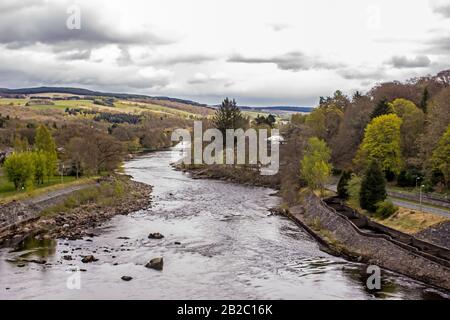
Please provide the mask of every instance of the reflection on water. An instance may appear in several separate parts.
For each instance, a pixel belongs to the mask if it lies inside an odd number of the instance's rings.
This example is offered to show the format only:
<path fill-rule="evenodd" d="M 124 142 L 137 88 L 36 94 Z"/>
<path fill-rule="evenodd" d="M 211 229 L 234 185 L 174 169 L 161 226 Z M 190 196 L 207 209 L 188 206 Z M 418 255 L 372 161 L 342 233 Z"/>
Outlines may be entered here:
<path fill-rule="evenodd" d="M 46 258 L 55 254 L 56 250 L 56 246 L 57 242 L 52 239 L 40 239 L 38 240 L 33 237 L 29 237 L 22 241 L 14 251 L 15 252 L 19 252 L 21 258 L 27 258 L 31 257 L 42 258 Z"/>
<path fill-rule="evenodd" d="M 27 239 L 18 251 L 0 250 L 0 298 L 53 298 L 90 299 L 94 298 L 159 299 L 432 299 L 440 297 L 440 292 L 417 282 L 392 273 L 383 272 L 381 290 L 373 292 L 366 289 L 366 266 L 349 262 L 321 251 L 309 235 L 288 219 L 282 217 L 270 215 L 268 209 L 279 203 L 279 198 L 273 196 L 273 190 L 249 187 L 209 180 L 192 180 L 188 175 L 172 170 L 169 164 L 179 152 L 166 151 L 154 153 L 130 162 L 126 166 L 126 171 L 139 181 L 152 184 L 154 188 L 152 208 L 126 216 L 117 216 L 94 232 L 99 236 L 82 240 L 49 242 Z M 77 266 L 81 271 L 81 290 L 68 289 L 67 280 L 73 273 L 67 270 Z M 151 259 L 160 256 L 164 257 L 164 271 L 145 269 L 145 264 Z M 45 264 L 28 263 L 20 268 L 8 262 L 25 258 L 36 257 L 47 260 Z M 83 264 L 80 259 L 91 254 L 100 260 L 94 263 Z M 165 237 L 159 240 L 148 239 L 148 233 L 161 232 Z M 125 274 L 134 278 L 128 282 L 120 280 Z"/>

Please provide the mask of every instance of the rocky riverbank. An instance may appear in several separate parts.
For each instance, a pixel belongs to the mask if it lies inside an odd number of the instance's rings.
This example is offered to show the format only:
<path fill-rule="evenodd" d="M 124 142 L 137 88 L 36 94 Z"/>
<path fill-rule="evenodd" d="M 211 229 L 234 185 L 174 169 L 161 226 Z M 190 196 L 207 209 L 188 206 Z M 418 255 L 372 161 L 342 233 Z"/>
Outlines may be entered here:
<path fill-rule="evenodd" d="M 92 230 L 102 223 L 116 215 L 123 214 L 128 214 L 139 210 L 148 208 L 151 204 L 151 196 L 152 186 L 134 181 L 129 176 L 113 176 L 103 180 L 97 185 L 71 193 L 58 203 L 44 208 L 39 208 L 39 212 L 34 204 L 30 208 L 22 202 L 17 202 L 10 204 L 8 210 L 24 212 L 28 210 L 34 210 L 34 215 L 27 215 L 28 218 L 0 229 L 0 246 L 14 246 L 31 236 L 37 239 L 54 239 L 58 238 L 77 239 L 93 235 Z"/>
<path fill-rule="evenodd" d="M 303 227 L 321 243 L 327 246 L 329 250 L 352 260 L 382 267 L 438 287 L 450 290 L 450 268 L 414 250 L 408 250 L 406 246 L 397 244 L 386 236 L 367 233 L 362 232 L 354 225 L 346 219 L 338 215 L 325 205 L 320 199 L 313 195 L 306 195 L 301 205 L 290 208 L 285 214 L 294 221 Z"/>
<path fill-rule="evenodd" d="M 259 171 L 250 167 L 246 167 L 230 165 L 190 165 L 178 164 L 173 167 L 178 170 L 191 173 L 193 179 L 210 179 L 226 181 L 250 186 L 267 187 L 277 189 L 279 188 L 279 181 L 277 176 L 267 176 L 261 175 Z"/>

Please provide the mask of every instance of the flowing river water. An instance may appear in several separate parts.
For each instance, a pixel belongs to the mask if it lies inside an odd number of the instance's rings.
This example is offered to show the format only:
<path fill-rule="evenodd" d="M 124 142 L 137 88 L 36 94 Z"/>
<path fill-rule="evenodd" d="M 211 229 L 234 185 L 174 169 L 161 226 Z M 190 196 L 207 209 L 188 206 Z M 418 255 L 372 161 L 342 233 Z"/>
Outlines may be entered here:
<path fill-rule="evenodd" d="M 268 209 L 279 204 L 280 199 L 272 194 L 275 190 L 245 186 L 212 180 L 193 180 L 189 175 L 172 169 L 170 163 L 180 151 L 174 149 L 149 154 L 126 163 L 126 170 L 134 179 L 154 186 L 152 208 L 124 216 L 117 216 L 94 231 L 96 237 L 73 241 L 62 240 L 41 242 L 31 241 L 20 251 L 0 250 L 0 298 L 5 299 L 432 299 L 443 297 L 437 290 L 405 277 L 387 272 L 382 272 L 382 291 L 372 292 L 366 289 L 366 265 L 349 262 L 321 251 L 318 245 L 306 232 L 284 217 L 270 215 Z M 20 266 L 9 261 L 20 256 L 47 260 L 45 265 L 30 263 Z M 164 270 L 160 271 L 146 268 L 145 264 L 153 257 L 164 257 Z M 81 258 L 92 253 L 99 261 L 83 265 Z M 160 232 L 165 236 L 162 240 L 147 239 L 150 232 Z M 120 279 L 124 275 L 134 277 L 129 283 Z M 72 255 L 73 261 L 63 260 L 64 255 Z"/>

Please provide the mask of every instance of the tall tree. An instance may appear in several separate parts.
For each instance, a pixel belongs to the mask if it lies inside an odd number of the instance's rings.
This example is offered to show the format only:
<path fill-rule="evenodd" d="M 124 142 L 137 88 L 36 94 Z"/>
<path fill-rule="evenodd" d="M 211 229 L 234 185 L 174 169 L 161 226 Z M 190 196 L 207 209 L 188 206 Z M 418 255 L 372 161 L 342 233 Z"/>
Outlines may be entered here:
<path fill-rule="evenodd" d="M 375 212 L 377 207 L 377 203 L 382 201 L 386 199 L 386 181 L 383 173 L 380 167 L 376 161 L 371 161 L 366 171 L 361 183 L 360 196 L 360 204 L 361 208 L 365 209 L 371 212 Z"/>
<path fill-rule="evenodd" d="M 34 166 L 34 175 L 36 184 L 43 184 L 45 178 L 49 178 L 50 176 L 49 168 L 48 163 L 48 158 L 47 160 L 48 155 L 47 153 L 40 151 L 36 151 L 32 153 L 33 164 Z"/>
<path fill-rule="evenodd" d="M 331 173 L 332 166 L 329 162 L 331 155 L 331 151 L 323 140 L 316 137 L 313 137 L 308 140 L 308 144 L 304 155 L 301 161 L 300 176 L 304 179 L 311 190 L 315 190 L 319 189 L 322 193 L 325 185 Z"/>
<path fill-rule="evenodd" d="M 351 178 L 351 172 L 349 171 L 344 171 L 341 176 L 337 185 L 337 193 L 340 198 L 344 199 L 348 199 L 349 195 L 347 190 L 348 184 Z"/>
<path fill-rule="evenodd" d="M 429 98 L 429 94 L 428 87 L 425 87 L 422 93 L 421 101 L 420 102 L 420 107 L 425 114 L 427 111 L 427 106 Z"/>
<path fill-rule="evenodd" d="M 36 131 L 35 142 L 35 148 L 36 150 L 45 152 L 50 153 L 56 153 L 56 145 L 51 133 L 48 128 L 44 125 L 39 125 L 39 126 Z"/>
<path fill-rule="evenodd" d="M 370 116 L 372 120 L 373 119 L 379 116 L 391 113 L 392 112 L 390 107 L 389 106 L 388 101 L 386 98 L 382 98 L 376 105 Z"/>
<path fill-rule="evenodd" d="M 343 118 L 343 112 L 341 108 L 336 106 L 333 104 L 323 104 L 313 110 L 307 117 L 305 121 L 306 125 L 311 128 L 314 135 L 325 140 L 328 144 L 337 135 L 339 128 L 341 122 Z"/>
<path fill-rule="evenodd" d="M 450 184 L 450 124 L 439 141 L 437 147 L 434 151 L 432 157 L 432 162 L 434 169 L 441 171 L 444 176 L 446 185 L 449 186 Z"/>
<path fill-rule="evenodd" d="M 49 129 L 45 125 L 41 125 L 36 129 L 35 143 L 35 147 L 36 151 L 41 152 L 45 155 L 46 163 L 46 167 L 45 171 L 48 178 L 55 173 L 57 164 L 57 159 L 56 144 Z"/>
<path fill-rule="evenodd" d="M 330 144 L 332 151 L 332 161 L 335 166 L 341 169 L 347 169 L 351 167 L 352 160 L 353 160 L 364 135 L 364 129 L 370 121 L 370 114 L 373 109 L 373 103 L 368 96 L 364 95 L 364 96 L 354 99 L 350 105 L 346 109 L 337 134 L 336 136 Z"/>
<path fill-rule="evenodd" d="M 450 87 L 447 87 L 434 96 L 428 105 L 427 112 L 426 124 L 424 132 L 420 140 L 421 157 L 426 169 L 430 169 L 431 164 L 430 161 L 433 152 L 442 136 L 446 130 L 450 121 Z"/>
<path fill-rule="evenodd" d="M 218 129 L 225 135 L 227 129 L 235 129 L 240 128 L 244 126 L 245 119 L 242 115 L 241 111 L 237 105 L 235 100 L 230 100 L 227 96 L 223 101 L 220 107 L 217 109 L 212 121 L 215 127 Z"/>
<path fill-rule="evenodd" d="M 424 128 L 425 117 L 423 111 L 416 106 L 413 102 L 405 99 L 396 99 L 391 103 L 389 105 L 392 111 L 402 119 L 401 130 L 401 146 L 402 154 L 405 159 L 411 159 L 409 164 L 417 164 L 418 160 L 417 155 L 419 151 L 419 146 L 417 141 Z"/>
<path fill-rule="evenodd" d="M 3 165 L 8 180 L 12 182 L 17 190 L 24 189 L 28 189 L 32 187 L 34 178 L 35 170 L 32 152 L 16 152 L 7 157 Z"/>
<path fill-rule="evenodd" d="M 387 114 L 375 118 L 366 126 L 364 138 L 357 153 L 354 162 L 361 168 L 366 167 L 369 162 L 373 160 L 378 161 L 382 169 L 386 174 L 391 173 L 398 174 L 403 166 L 403 162 L 401 154 L 401 136 L 400 131 L 402 120 L 395 114 Z"/>

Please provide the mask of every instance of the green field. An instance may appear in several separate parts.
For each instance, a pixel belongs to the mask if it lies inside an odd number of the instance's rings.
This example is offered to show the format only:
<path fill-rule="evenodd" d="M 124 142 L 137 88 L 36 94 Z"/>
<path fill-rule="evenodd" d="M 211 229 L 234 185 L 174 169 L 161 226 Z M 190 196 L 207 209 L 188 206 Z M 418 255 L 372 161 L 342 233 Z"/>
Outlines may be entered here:
<path fill-rule="evenodd" d="M 160 116 L 165 115 L 170 116 L 191 117 L 196 116 L 196 114 L 164 106 L 148 103 L 119 100 L 114 103 L 114 107 L 112 107 L 94 104 L 92 100 L 56 100 L 54 105 L 42 105 L 28 106 L 34 110 L 54 110 L 52 109 L 64 110 L 67 108 L 75 108 L 96 109 L 107 112 L 118 112 L 139 114 L 143 112 L 149 112 L 154 113 Z M 0 101 L 0 105 L 25 106 L 29 99 L 2 99 Z"/>
<path fill-rule="evenodd" d="M 21 190 L 20 191 L 16 190 L 13 183 L 8 181 L 4 175 L 2 170 L 0 167 L 0 201 L 10 197 L 17 196 L 22 194 L 25 195 L 29 193 L 29 191 Z M 46 180 L 44 184 L 40 185 L 34 187 L 33 192 L 56 185 L 61 184 L 62 180 L 60 176 L 51 177 L 48 181 Z M 64 176 L 63 179 L 63 185 L 72 183 L 76 181 L 76 178 L 71 176 Z"/>

